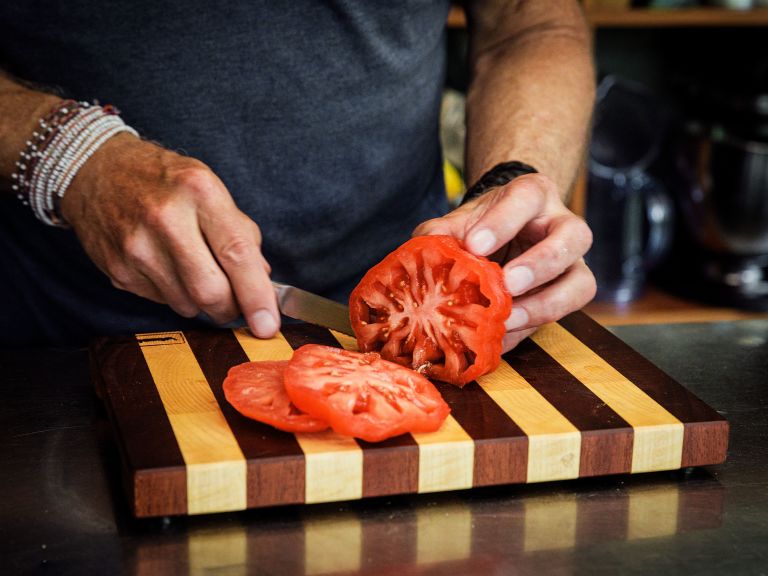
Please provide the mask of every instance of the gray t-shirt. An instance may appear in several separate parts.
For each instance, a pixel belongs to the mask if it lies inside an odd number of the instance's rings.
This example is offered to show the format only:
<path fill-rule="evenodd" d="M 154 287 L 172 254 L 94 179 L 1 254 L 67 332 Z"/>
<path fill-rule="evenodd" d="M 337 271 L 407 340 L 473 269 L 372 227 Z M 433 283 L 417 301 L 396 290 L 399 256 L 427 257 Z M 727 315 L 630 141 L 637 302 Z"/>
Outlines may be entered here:
<path fill-rule="evenodd" d="M 446 212 L 438 134 L 439 104 L 444 74 L 444 34 L 448 0 L 221 1 L 105 0 L 0 2 L 0 66 L 16 76 L 59 91 L 62 96 L 114 104 L 141 136 L 204 161 L 221 177 L 241 209 L 255 220 L 264 234 L 263 252 L 273 268 L 273 278 L 342 300 L 364 271 L 405 239 L 419 222 Z M 37 220 L 8 193 L 0 199 L 0 297 L 3 303 L 0 339 L 5 345 L 32 342 L 75 343 L 96 335 L 186 327 L 191 324 L 166 308 L 112 288 L 110 282 L 86 257 L 72 231 L 48 228 Z"/>

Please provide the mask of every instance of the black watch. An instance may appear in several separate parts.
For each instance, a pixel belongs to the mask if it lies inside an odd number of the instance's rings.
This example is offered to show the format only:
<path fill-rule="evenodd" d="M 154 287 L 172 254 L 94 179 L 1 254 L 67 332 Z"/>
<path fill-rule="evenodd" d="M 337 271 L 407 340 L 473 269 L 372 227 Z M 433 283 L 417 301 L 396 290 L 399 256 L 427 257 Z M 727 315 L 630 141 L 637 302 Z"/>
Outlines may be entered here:
<path fill-rule="evenodd" d="M 518 161 L 510 161 L 498 164 L 487 172 L 473 185 L 467 190 L 460 204 L 463 205 L 472 200 L 481 196 L 492 188 L 505 185 L 517 177 L 526 174 L 537 173 L 538 171 L 533 167 L 525 163 Z"/>

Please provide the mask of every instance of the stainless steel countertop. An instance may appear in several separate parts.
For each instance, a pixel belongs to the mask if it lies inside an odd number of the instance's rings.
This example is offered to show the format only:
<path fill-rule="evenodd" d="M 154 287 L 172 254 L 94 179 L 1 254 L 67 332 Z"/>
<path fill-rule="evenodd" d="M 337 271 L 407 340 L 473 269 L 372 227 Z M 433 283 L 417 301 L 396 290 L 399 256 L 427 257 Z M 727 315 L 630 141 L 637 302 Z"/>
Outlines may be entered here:
<path fill-rule="evenodd" d="M 4 400 L 0 408 L 0 427 L 5 435 L 0 446 L 0 573 L 19 574 L 322 574 L 621 574 L 768 574 L 768 320 L 715 323 L 616 327 L 614 332 L 727 417 L 732 425 L 729 456 L 725 465 L 684 471 L 482 489 L 454 493 L 377 499 L 351 503 L 288 507 L 204 517 L 140 520 L 131 519 L 121 488 L 118 460 L 105 417 L 91 388 L 86 350 L 48 350 L 0 351 Z"/>

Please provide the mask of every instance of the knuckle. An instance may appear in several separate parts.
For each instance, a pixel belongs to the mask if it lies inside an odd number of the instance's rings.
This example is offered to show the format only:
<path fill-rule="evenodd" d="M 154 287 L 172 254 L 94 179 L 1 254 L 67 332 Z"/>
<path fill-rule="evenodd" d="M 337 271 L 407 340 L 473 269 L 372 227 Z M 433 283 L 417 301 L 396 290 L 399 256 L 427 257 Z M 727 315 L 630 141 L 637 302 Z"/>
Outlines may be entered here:
<path fill-rule="evenodd" d="M 224 190 L 215 174 L 205 165 L 198 162 L 179 170 L 174 174 L 172 182 L 175 187 L 181 190 L 186 194 L 192 195 L 199 202 L 205 204 L 214 202 L 221 199 Z"/>
<path fill-rule="evenodd" d="M 217 282 L 207 282 L 203 283 L 194 283 L 188 287 L 190 296 L 200 309 L 207 310 L 216 309 L 223 306 L 227 306 L 231 294 L 229 287 Z"/>
<path fill-rule="evenodd" d="M 597 287 L 596 279 L 593 273 L 582 261 L 582 265 L 580 267 L 580 281 L 583 287 L 583 296 L 581 304 L 582 306 L 593 300 L 596 295 Z"/>
<path fill-rule="evenodd" d="M 133 278 L 123 266 L 111 266 L 106 269 L 112 285 L 116 288 L 122 290 L 129 291 L 133 285 Z"/>
<path fill-rule="evenodd" d="M 569 252 L 569 247 L 561 241 L 555 240 L 547 243 L 542 243 L 540 246 L 540 261 L 546 263 L 550 266 L 558 269 L 561 273 L 565 269 L 567 265 L 564 261 Z"/>
<path fill-rule="evenodd" d="M 222 245 L 217 254 L 218 259 L 224 267 L 240 267 L 250 262 L 253 256 L 255 246 L 254 241 L 244 236 L 237 235 L 231 237 Z"/>
<path fill-rule="evenodd" d="M 145 222 L 148 227 L 163 233 L 170 233 L 174 229 L 174 225 L 177 220 L 178 214 L 176 210 L 172 204 L 166 202 L 155 204 L 147 208 L 145 212 Z"/>
<path fill-rule="evenodd" d="M 134 234 L 125 238 L 122 244 L 122 249 L 126 262 L 141 270 L 151 263 L 152 259 L 151 249 L 148 242 L 142 236 Z"/>

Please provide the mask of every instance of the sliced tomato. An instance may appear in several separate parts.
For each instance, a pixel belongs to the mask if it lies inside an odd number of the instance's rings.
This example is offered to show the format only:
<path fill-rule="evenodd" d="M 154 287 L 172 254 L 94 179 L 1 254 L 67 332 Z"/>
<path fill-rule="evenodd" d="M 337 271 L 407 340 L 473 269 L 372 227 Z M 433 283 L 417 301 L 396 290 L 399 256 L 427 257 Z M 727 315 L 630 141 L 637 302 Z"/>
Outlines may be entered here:
<path fill-rule="evenodd" d="M 223 383 L 223 390 L 226 398 L 235 409 L 245 416 L 273 426 L 286 432 L 313 432 L 327 429 L 329 425 L 326 421 L 304 413 L 293 404 L 285 390 L 284 381 L 284 373 L 289 361 L 265 361 L 261 362 L 249 362 L 232 367 Z"/>
<path fill-rule="evenodd" d="M 349 298 L 351 322 L 361 351 L 377 351 L 386 359 L 408 366 L 432 378 L 461 386 L 495 369 L 500 361 L 505 321 L 511 310 L 512 300 L 504 286 L 502 270 L 498 264 L 465 251 L 456 239 L 446 236 L 421 236 L 409 240 L 368 271 Z"/>
<path fill-rule="evenodd" d="M 409 432 L 432 432 L 439 428 L 451 410 L 432 383 L 423 376 L 403 366 L 383 360 L 378 353 L 362 353 L 314 344 L 307 344 L 296 350 L 285 372 L 285 387 L 293 403 L 302 410 L 328 422 L 336 432 L 374 442 Z"/>

